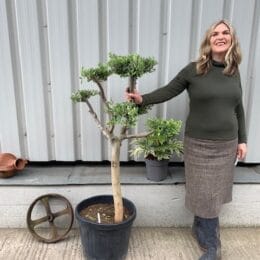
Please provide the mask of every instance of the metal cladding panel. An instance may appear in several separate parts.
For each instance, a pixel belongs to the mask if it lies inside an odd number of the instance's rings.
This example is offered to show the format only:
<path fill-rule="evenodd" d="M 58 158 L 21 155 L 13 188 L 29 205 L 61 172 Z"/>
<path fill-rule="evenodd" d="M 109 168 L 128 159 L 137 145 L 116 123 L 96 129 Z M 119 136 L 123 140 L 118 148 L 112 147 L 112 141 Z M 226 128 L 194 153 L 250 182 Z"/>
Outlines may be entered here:
<path fill-rule="evenodd" d="M 24 118 L 26 126 L 25 134 L 27 146 L 27 150 L 30 160 L 37 160 L 37 158 L 43 158 L 43 160 L 49 159 L 48 152 L 47 130 L 45 108 L 45 99 L 46 89 L 43 83 L 40 41 L 39 35 L 42 27 L 38 22 L 37 6 L 35 0 L 30 0 L 28 1 L 16 1 L 16 19 L 17 37 L 18 49 L 20 64 L 20 88 L 24 111 Z"/>
<path fill-rule="evenodd" d="M 205 31 L 214 21 L 224 18 L 230 20 L 236 29 L 241 44 L 243 59 L 240 69 L 248 135 L 248 145 L 249 151 L 245 162 L 260 163 L 260 155 L 258 151 L 260 124 L 257 115 L 260 109 L 259 94 L 260 77 L 257 69 L 260 65 L 260 1 L 254 0 L 185 1 L 173 0 L 73 0 L 0 0 L 0 94 L 0 152 L 10 152 L 33 161 L 73 161 L 77 160 L 90 161 L 101 161 L 110 159 L 110 147 L 99 131 L 84 104 L 72 104 L 70 98 L 72 91 L 87 87 L 97 87 L 90 83 L 80 84 L 79 75 L 81 66 L 91 67 L 107 60 L 109 52 L 124 55 L 130 53 L 138 53 L 144 56 L 153 56 L 158 62 L 155 72 L 143 76 L 138 82 L 139 92 L 145 93 L 165 85 L 189 62 L 197 57 L 200 43 Z M 144 131 L 146 119 L 150 117 L 176 118 L 185 121 L 188 111 L 188 100 L 186 92 L 165 103 L 154 106 L 148 115 L 142 116 L 133 132 Z M 113 75 L 105 84 L 107 96 L 116 101 L 122 100 L 128 81 Z M 91 100 L 99 118 L 104 122 L 106 118 L 100 99 L 96 97 Z M 128 149 L 130 144 L 126 140 L 121 149 L 121 161 L 130 160 Z"/>
<path fill-rule="evenodd" d="M 248 144 L 249 148 L 248 153 L 246 160 L 247 162 L 258 163 L 260 162 L 259 148 L 260 140 L 260 134 L 259 136 L 260 126 L 259 114 L 260 108 L 260 87 L 259 89 L 260 81 L 260 75 L 259 71 L 260 65 L 260 13 L 259 15 L 260 7 L 260 3 L 258 0 L 254 12 L 254 21 L 251 30 L 251 42 L 248 57 L 249 55 L 249 61 L 246 78 L 247 84 L 244 86 L 247 93 L 245 100 L 246 110 L 246 118 L 248 137 Z"/>
<path fill-rule="evenodd" d="M 78 13 L 77 20 L 78 26 L 77 24 L 78 43 L 77 41 L 78 51 L 78 70 L 76 74 L 78 77 L 80 67 L 94 67 L 102 58 L 102 54 L 99 52 L 103 49 L 102 45 L 102 37 L 100 27 L 100 22 L 99 15 L 100 17 L 98 1 L 94 0 L 88 1 L 80 0 L 77 7 Z M 97 131 L 96 124 L 88 114 L 87 107 L 81 105 L 75 107 L 76 112 L 75 116 L 78 115 L 78 120 L 79 126 L 77 135 L 80 153 L 79 159 L 86 161 L 99 161 L 103 159 L 103 142 L 100 131 Z M 96 98 L 93 106 L 98 116 L 101 117 L 102 115 L 100 100 Z M 79 82 L 75 87 L 85 88 L 89 87 L 93 88 L 95 84 L 91 83 L 80 85 Z"/>
<path fill-rule="evenodd" d="M 16 88 L 13 68 L 12 63 L 12 59 L 11 48 L 9 38 L 9 32 L 7 15 L 8 15 L 7 7 L 5 1 L 1 1 L 0 10 L 0 33 L 1 37 L 0 44 L 0 92 L 1 90 L 0 99 L 0 147 L 1 151 L 11 151 L 16 154 L 20 155 L 22 152 L 22 145 L 20 142 L 20 132 L 22 132 L 19 128 L 19 123 L 17 107 L 19 104 L 17 101 Z"/>
<path fill-rule="evenodd" d="M 72 36 L 74 36 L 74 31 L 75 27 L 71 27 L 74 22 L 74 6 L 69 5 L 69 1 L 61 1 L 56 1 L 48 0 L 46 4 L 47 21 L 46 28 L 48 34 L 49 60 L 50 81 L 49 82 L 52 102 L 53 122 L 53 134 L 52 134 L 54 145 L 54 155 L 56 160 L 68 161 L 72 161 L 76 159 L 77 155 L 75 147 L 77 138 L 75 134 L 76 126 L 74 123 L 73 109 L 73 105 L 70 99 L 71 93 L 75 84 L 76 72 L 74 68 L 75 64 L 75 56 L 77 54 L 74 48 L 73 42 L 78 40 Z"/>

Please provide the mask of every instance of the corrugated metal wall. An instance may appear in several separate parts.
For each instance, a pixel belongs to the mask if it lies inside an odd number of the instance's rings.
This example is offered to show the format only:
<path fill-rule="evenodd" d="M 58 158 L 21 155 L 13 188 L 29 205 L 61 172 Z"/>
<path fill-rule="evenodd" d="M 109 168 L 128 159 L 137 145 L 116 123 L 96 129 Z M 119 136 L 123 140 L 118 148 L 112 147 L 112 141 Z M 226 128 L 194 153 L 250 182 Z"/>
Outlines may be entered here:
<path fill-rule="evenodd" d="M 97 130 L 84 105 L 73 105 L 70 99 L 71 92 L 79 87 L 79 71 L 81 66 L 89 67 L 107 59 L 108 53 L 125 54 L 137 52 L 144 56 L 154 56 L 158 61 L 157 71 L 152 74 L 147 75 L 139 81 L 139 87 L 142 94 L 165 84 L 186 64 L 197 57 L 200 42 L 206 28 L 216 20 L 223 18 L 230 20 L 236 28 L 240 40 L 243 53 L 243 62 L 240 67 L 243 87 L 247 123 L 249 151 L 246 162 L 260 162 L 260 155 L 258 147 L 260 143 L 260 123 L 258 113 L 260 106 L 260 75 L 256 70 L 260 65 L 260 0 L 220 0 L 216 1 L 206 0 L 76 0 L 0 0 L 0 121 L 0 151 L 13 153 L 27 158 L 33 161 L 46 161 L 51 160 L 72 161 L 76 160 L 97 161 L 109 159 L 109 147 Z M 187 113 L 187 94 L 183 94 L 165 104 L 158 105 L 150 112 L 149 116 L 173 117 L 184 121 Z M 116 101 L 122 99 L 127 81 L 114 77 L 107 82 L 107 94 Z M 100 117 L 104 119 L 102 108 L 98 99 L 93 98 L 94 104 Z M 121 159 L 128 160 L 127 143 L 124 143 Z M 136 130 L 142 130 L 147 116 L 143 116 Z"/>

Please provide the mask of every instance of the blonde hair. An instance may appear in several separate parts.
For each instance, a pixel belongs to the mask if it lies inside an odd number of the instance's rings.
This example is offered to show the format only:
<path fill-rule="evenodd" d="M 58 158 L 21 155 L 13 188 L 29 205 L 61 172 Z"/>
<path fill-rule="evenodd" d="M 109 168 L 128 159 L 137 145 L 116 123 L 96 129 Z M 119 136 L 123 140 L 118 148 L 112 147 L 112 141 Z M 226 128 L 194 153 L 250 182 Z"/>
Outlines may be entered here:
<path fill-rule="evenodd" d="M 211 59 L 212 61 L 211 53 L 210 40 L 212 33 L 216 27 L 220 24 L 225 24 L 228 28 L 230 32 L 231 38 L 231 45 L 227 52 L 225 56 L 225 62 L 224 60 L 225 66 L 223 73 L 226 75 L 234 75 L 234 74 L 238 69 L 238 65 L 240 64 L 241 60 L 241 51 L 235 30 L 229 22 L 225 20 L 222 20 L 215 22 L 206 32 L 201 44 L 199 58 L 198 58 L 196 66 L 197 74 L 202 75 L 202 74 L 206 74 L 209 70 L 211 66 Z"/>

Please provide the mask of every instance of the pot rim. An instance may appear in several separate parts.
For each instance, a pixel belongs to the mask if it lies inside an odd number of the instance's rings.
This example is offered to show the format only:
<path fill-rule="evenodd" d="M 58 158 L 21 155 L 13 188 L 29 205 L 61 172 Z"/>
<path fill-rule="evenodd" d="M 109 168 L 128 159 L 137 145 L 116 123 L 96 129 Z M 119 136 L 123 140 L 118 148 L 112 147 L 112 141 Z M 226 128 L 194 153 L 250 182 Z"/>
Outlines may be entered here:
<path fill-rule="evenodd" d="M 125 201 L 126 202 L 131 205 L 132 214 L 125 220 L 119 223 L 105 224 L 107 223 L 99 223 L 89 220 L 85 218 L 80 215 L 80 211 L 79 209 L 82 204 L 89 200 L 93 200 L 96 198 L 107 198 L 112 199 L 111 201 L 113 202 L 113 196 L 108 194 L 103 194 L 105 195 L 98 195 L 94 196 L 84 199 L 77 204 L 75 209 L 75 213 L 76 219 L 81 221 L 90 225 L 97 226 L 100 228 L 98 229 L 105 229 L 113 227 L 117 227 L 131 225 L 134 220 L 135 220 L 136 216 L 136 208 L 133 202 L 123 197 L 123 205 Z M 92 205 L 96 203 L 94 202 L 95 203 L 91 203 L 88 205 Z"/>

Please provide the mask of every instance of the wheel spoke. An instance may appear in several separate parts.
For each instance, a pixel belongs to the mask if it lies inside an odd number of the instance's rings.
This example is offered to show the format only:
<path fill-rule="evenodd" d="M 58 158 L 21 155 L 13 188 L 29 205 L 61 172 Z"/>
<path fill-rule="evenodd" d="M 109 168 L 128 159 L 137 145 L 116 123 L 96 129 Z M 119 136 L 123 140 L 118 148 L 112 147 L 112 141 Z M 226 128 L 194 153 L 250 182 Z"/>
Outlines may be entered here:
<path fill-rule="evenodd" d="M 35 226 L 48 221 L 48 216 L 44 216 L 44 217 L 34 220 L 31 220 L 30 224 L 32 227 L 36 227 Z"/>
<path fill-rule="evenodd" d="M 57 228 L 53 222 L 50 222 L 51 229 L 52 235 L 51 239 L 55 239 L 59 236 L 58 233 Z"/>
<path fill-rule="evenodd" d="M 58 212 L 53 213 L 53 216 L 54 218 L 59 217 L 64 215 L 69 214 L 70 211 L 68 207 Z"/>
<path fill-rule="evenodd" d="M 46 197 L 45 197 L 41 199 L 41 201 L 43 204 L 48 215 L 51 215 L 52 214 L 49 202 L 49 199 Z"/>

